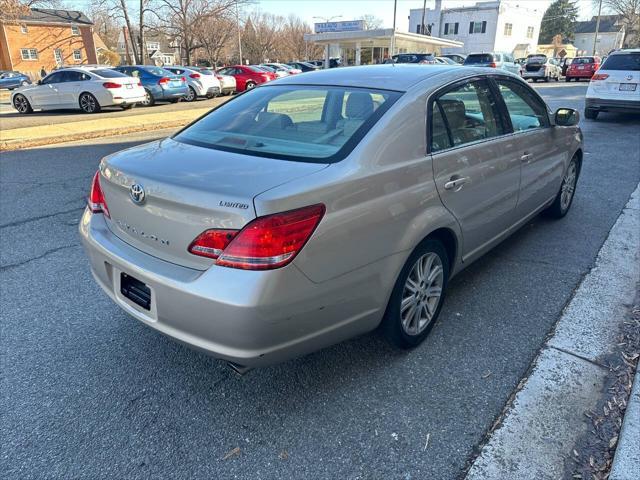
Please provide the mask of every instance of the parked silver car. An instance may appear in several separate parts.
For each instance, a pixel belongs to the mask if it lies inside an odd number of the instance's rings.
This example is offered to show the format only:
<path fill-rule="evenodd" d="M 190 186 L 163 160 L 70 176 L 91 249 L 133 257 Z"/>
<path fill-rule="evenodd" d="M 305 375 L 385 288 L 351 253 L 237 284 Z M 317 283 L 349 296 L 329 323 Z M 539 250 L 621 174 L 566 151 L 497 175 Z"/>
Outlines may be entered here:
<path fill-rule="evenodd" d="M 517 63 L 512 55 L 508 53 L 501 53 L 492 52 L 488 53 L 471 53 L 464 59 L 463 66 L 484 67 L 493 68 L 506 71 L 515 74 L 520 75 L 522 70 L 521 65 Z"/>
<path fill-rule="evenodd" d="M 548 82 L 552 79 L 558 81 L 562 75 L 562 69 L 558 62 L 554 59 L 541 54 L 534 54 L 528 56 L 522 70 L 522 77 L 525 79 L 531 79 L 535 82 L 541 80 Z"/>
<path fill-rule="evenodd" d="M 172 66 L 165 66 L 164 69 L 169 71 L 176 75 L 180 75 L 184 77 L 186 81 L 189 90 L 184 99 L 189 102 L 193 101 L 200 97 L 212 98 L 221 95 L 221 82 L 217 79 L 215 75 L 208 75 L 203 73 L 198 69 L 194 67 Z"/>
<path fill-rule="evenodd" d="M 258 87 L 223 105 L 171 137 L 107 156 L 101 161 L 79 229 L 96 281 L 122 309 L 152 328 L 231 363 L 239 370 L 269 364 L 310 352 L 382 326 L 385 335 L 402 349 L 417 346 L 435 325 L 450 278 L 543 211 L 556 218 L 565 216 L 571 206 L 584 154 L 576 110 L 560 109 L 553 115 L 539 95 L 519 77 L 495 70 L 438 65 L 381 65 L 317 71 L 312 75 L 290 76 Z"/>

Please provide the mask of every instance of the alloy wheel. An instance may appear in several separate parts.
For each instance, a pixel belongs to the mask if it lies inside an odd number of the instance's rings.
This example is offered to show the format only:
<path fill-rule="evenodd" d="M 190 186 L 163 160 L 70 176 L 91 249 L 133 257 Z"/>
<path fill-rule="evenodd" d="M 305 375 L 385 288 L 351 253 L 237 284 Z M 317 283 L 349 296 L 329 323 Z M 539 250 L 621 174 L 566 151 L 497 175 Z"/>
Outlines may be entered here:
<path fill-rule="evenodd" d="M 563 182 L 561 188 L 561 194 L 560 205 L 563 212 L 568 209 L 571 203 L 575 190 L 577 178 L 577 168 L 575 160 L 572 160 L 563 179 Z"/>
<path fill-rule="evenodd" d="M 145 89 L 145 96 L 144 100 L 140 103 L 144 106 L 148 106 L 151 105 L 151 94 L 147 91 Z"/>
<path fill-rule="evenodd" d="M 83 94 L 80 98 L 80 106 L 83 111 L 87 113 L 93 113 L 96 109 L 97 103 L 95 99 L 92 95 L 88 94 Z"/>
<path fill-rule="evenodd" d="M 444 280 L 444 273 L 442 261 L 436 253 L 429 252 L 419 258 L 414 264 L 405 282 L 400 305 L 400 317 L 403 330 L 408 335 L 415 336 L 420 334 L 431 322 L 440 302 Z"/>
<path fill-rule="evenodd" d="M 22 95 L 17 95 L 14 99 L 14 106 L 19 113 L 27 113 L 29 110 L 29 104 L 27 99 Z"/>
<path fill-rule="evenodd" d="M 192 87 L 188 87 L 188 94 L 184 97 L 187 102 L 191 102 L 191 101 L 195 100 L 196 96 L 194 89 Z"/>

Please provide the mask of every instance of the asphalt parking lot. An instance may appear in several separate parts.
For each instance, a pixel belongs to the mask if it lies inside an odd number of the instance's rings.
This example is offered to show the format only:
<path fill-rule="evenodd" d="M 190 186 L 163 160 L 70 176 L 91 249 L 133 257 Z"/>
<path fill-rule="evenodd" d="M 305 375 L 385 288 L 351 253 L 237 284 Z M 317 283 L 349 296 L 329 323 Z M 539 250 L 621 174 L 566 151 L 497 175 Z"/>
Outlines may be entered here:
<path fill-rule="evenodd" d="M 297 360 L 238 376 L 220 362 L 178 344 L 125 315 L 94 283 L 78 239 L 77 227 L 91 179 L 102 156 L 169 132 L 86 141 L 4 153 L 0 159 L 0 295 L 2 299 L 1 472 L 2 478 L 224 478 L 453 479 L 460 476 L 522 377 L 584 274 L 592 267 L 596 254 L 640 178 L 638 117 L 602 113 L 596 122 L 582 120 L 586 152 L 572 212 L 560 222 L 538 217 L 454 280 L 439 321 L 429 338 L 413 352 L 393 351 L 375 332 Z M 535 85 L 552 107 L 567 106 L 582 110 L 586 84 L 549 83 Z"/>

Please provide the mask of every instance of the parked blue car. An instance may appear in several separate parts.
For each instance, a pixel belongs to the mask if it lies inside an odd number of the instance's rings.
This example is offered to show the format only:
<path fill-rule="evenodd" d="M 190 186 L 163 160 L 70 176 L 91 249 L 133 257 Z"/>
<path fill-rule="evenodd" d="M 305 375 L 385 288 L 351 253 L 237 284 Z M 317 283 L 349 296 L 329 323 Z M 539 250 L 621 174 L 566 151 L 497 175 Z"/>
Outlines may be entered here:
<path fill-rule="evenodd" d="M 189 93 L 187 84 L 184 78 L 160 67 L 144 65 L 136 65 L 132 66 L 123 66 L 117 67 L 114 69 L 129 76 L 139 78 L 147 94 L 146 100 L 142 104 L 146 106 L 151 106 L 157 101 L 167 101 L 175 103 L 179 101 Z"/>
<path fill-rule="evenodd" d="M 19 72 L 13 71 L 0 71 L 0 89 L 7 89 L 12 90 L 21 86 L 29 85 L 32 83 L 29 77 Z"/>

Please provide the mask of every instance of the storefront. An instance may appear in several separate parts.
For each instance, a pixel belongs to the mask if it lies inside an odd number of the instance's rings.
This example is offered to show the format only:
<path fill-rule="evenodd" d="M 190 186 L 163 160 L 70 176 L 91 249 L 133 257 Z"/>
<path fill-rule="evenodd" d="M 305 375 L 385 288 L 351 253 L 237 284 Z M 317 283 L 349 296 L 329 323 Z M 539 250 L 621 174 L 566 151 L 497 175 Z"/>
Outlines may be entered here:
<path fill-rule="evenodd" d="M 450 48 L 462 47 L 464 43 L 430 36 L 411 33 L 394 31 L 393 29 L 377 29 L 373 30 L 343 31 L 305 34 L 304 38 L 306 42 L 324 46 L 325 54 L 325 66 L 331 57 L 338 56 L 342 59 L 343 65 L 361 65 L 382 63 L 394 54 L 401 53 L 429 53 L 440 54 L 441 48 L 446 47 Z"/>

